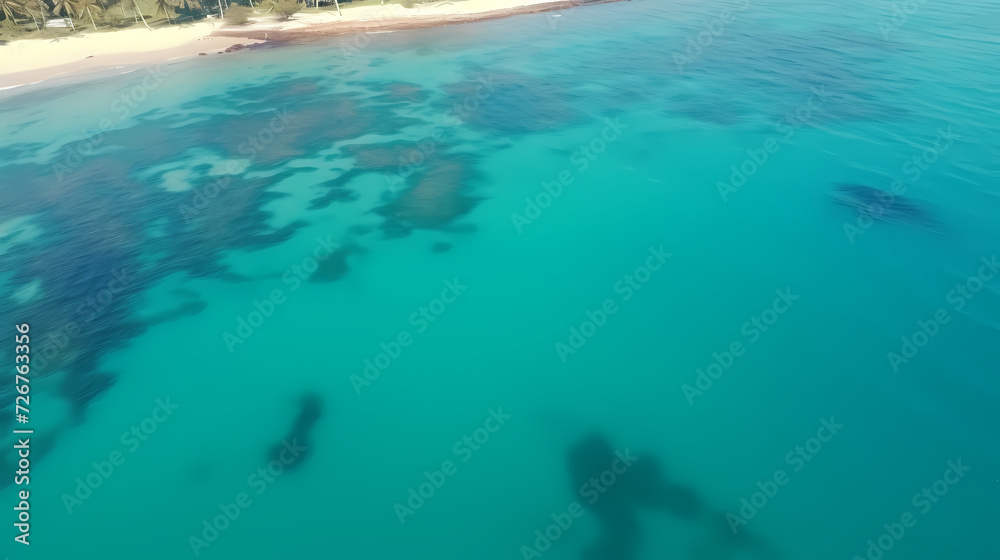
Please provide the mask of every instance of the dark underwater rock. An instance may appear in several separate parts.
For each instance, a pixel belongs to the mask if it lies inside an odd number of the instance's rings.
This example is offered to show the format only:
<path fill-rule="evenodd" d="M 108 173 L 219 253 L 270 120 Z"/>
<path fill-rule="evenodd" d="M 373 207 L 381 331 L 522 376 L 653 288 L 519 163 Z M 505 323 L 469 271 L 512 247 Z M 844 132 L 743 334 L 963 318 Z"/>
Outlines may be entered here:
<path fill-rule="evenodd" d="M 923 206 L 893 193 L 861 185 L 851 184 L 837 184 L 831 194 L 832 199 L 837 203 L 851 207 L 857 210 L 859 215 L 874 220 L 915 225 L 934 231 L 940 230 L 941 225 Z"/>
<path fill-rule="evenodd" d="M 365 249 L 359 245 L 353 242 L 342 245 L 321 261 L 319 262 L 317 270 L 313 272 L 309 278 L 309 282 L 316 283 L 325 283 L 338 281 L 346 275 L 349 271 L 349 267 L 347 263 L 347 257 L 353 254 L 365 253 Z"/>
<path fill-rule="evenodd" d="M 725 521 L 725 514 L 711 510 L 693 487 L 673 482 L 666 477 L 660 461 L 655 457 L 647 455 L 632 456 L 628 449 L 616 450 L 601 434 L 593 433 L 571 447 L 567 454 L 570 484 L 580 503 L 597 517 L 602 527 L 599 539 L 584 551 L 583 560 L 632 560 L 639 557 L 641 546 L 639 512 L 644 508 L 654 509 L 672 516 L 702 523 L 708 528 L 711 539 L 702 545 L 720 552 L 719 558 L 728 558 L 736 550 L 749 551 L 754 558 L 776 558 L 770 546 L 742 530 L 734 537 Z M 600 481 L 605 491 L 599 492 L 595 487 L 595 481 Z"/>
<path fill-rule="evenodd" d="M 270 449 L 268 455 L 269 461 L 277 461 L 283 464 L 286 470 L 292 470 L 300 466 L 302 462 L 311 452 L 313 446 L 310 437 L 310 433 L 322 415 L 323 405 L 321 397 L 315 393 L 308 393 L 301 398 L 299 412 L 293 424 L 283 440 L 273 445 Z"/>

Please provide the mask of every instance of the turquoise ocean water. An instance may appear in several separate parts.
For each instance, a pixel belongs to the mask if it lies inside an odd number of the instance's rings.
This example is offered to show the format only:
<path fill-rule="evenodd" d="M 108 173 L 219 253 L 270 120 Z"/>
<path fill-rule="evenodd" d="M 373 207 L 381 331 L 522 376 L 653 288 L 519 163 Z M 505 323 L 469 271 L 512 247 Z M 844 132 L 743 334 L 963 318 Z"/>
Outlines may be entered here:
<path fill-rule="evenodd" d="M 29 486 L 13 485 L 15 439 L 5 435 L 1 500 L 7 532 L 0 556 L 19 558 L 392 559 L 891 559 L 996 558 L 1000 545 L 997 363 L 1000 358 L 1000 224 L 1000 45 L 996 2 L 635 1 L 444 28 L 352 37 L 178 61 L 90 80 L 45 83 L 0 92 L 0 316 L 4 330 L 26 321 L 31 326 L 31 465 Z M 14 543 L 15 490 L 30 488 L 31 546 Z M 12 383 L 4 382 L 1 427 L 15 430 Z M 12 362 L 15 343 L 6 336 L 0 354 Z"/>

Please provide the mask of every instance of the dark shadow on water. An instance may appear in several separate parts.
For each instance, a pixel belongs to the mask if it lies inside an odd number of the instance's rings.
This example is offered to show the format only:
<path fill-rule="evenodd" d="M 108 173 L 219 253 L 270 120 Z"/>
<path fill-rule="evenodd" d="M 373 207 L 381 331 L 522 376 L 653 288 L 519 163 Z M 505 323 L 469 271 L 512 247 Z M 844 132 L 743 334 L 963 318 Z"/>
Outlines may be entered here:
<path fill-rule="evenodd" d="M 695 488 L 668 479 L 659 460 L 647 454 L 630 455 L 628 451 L 618 451 L 601 435 L 594 432 L 568 449 L 567 465 L 573 492 L 585 509 L 597 517 L 601 526 L 597 541 L 585 550 L 582 560 L 632 560 L 638 558 L 642 545 L 639 516 L 643 510 L 651 510 L 703 525 L 710 531 L 711 541 L 699 545 L 693 558 L 697 560 L 725 560 L 740 551 L 749 553 L 752 558 L 774 560 L 778 557 L 769 545 L 742 530 L 734 537 L 725 521 L 725 514 L 711 509 Z"/>
<path fill-rule="evenodd" d="M 468 193 L 481 177 L 475 166 L 479 158 L 471 154 L 436 154 L 428 159 L 421 170 L 410 175 L 406 181 L 406 189 L 391 201 L 373 211 L 385 218 L 383 228 L 387 237 L 406 236 L 411 229 L 444 229 L 452 225 L 456 219 L 469 213 L 481 199 Z"/>
<path fill-rule="evenodd" d="M 273 445 L 268 452 L 268 461 L 280 461 L 286 470 L 292 470 L 299 467 L 303 461 L 311 453 L 313 445 L 310 439 L 310 433 L 322 415 L 323 405 L 321 397 L 315 393 L 307 393 L 300 401 L 299 412 L 295 419 L 293 424 L 283 440 Z"/>
<path fill-rule="evenodd" d="M 367 251 L 355 242 L 350 242 L 342 245 L 321 261 L 319 262 L 318 267 L 309 277 L 309 281 L 313 283 L 326 283 L 338 281 L 344 277 L 350 269 L 347 262 L 347 257 L 353 254 L 362 254 Z"/>
<path fill-rule="evenodd" d="M 428 92 L 416 84 L 405 82 L 388 82 L 372 87 L 384 93 L 368 98 L 370 100 L 385 103 L 420 103 L 425 101 L 429 97 Z M 364 84 L 370 88 L 373 84 Z"/>
<path fill-rule="evenodd" d="M 888 222 L 915 225 L 934 232 L 940 232 L 942 225 L 921 205 L 893 193 L 857 184 L 837 184 L 831 194 L 831 198 L 837 203 L 854 208 L 860 216 L 873 220 L 880 220 Z"/>
<path fill-rule="evenodd" d="M 121 372 L 106 371 L 105 358 L 154 325 L 197 315 L 206 305 L 194 296 L 153 317 L 137 317 L 148 291 L 170 276 L 240 282 L 249 280 L 230 270 L 229 253 L 254 251 L 285 242 L 307 223 L 301 220 L 274 227 L 268 205 L 285 196 L 274 187 L 311 168 L 284 169 L 288 160 L 317 156 L 344 142 L 370 135 L 391 136 L 424 121 L 395 112 L 428 94 L 414 85 L 398 82 L 334 93 L 321 78 L 300 78 L 287 74 L 191 100 L 177 113 L 147 104 L 110 129 L 69 136 L 50 150 L 38 143 L 7 143 L 0 151 L 4 203 L 0 207 L 0 221 L 7 228 L 0 263 L 5 288 L 20 296 L 0 298 L 0 318 L 8 324 L 31 323 L 32 372 L 36 380 L 60 373 L 56 391 L 72 406 L 73 422 L 84 422 L 87 406 L 111 387 Z M 387 202 L 398 231 L 443 225 L 475 204 L 461 193 L 467 174 L 452 172 L 463 165 L 441 160 L 400 183 L 401 197 Z M 28 119 L 43 118 L 45 105 L 89 91 L 102 81 L 93 81 L 6 98 L 0 113 L 15 109 Z M 346 148 L 365 171 L 397 170 L 401 155 L 408 155 L 416 143 L 394 145 Z M 310 279 L 315 282 L 333 282 L 348 273 L 347 257 L 363 250 L 350 244 L 333 255 Z M 354 199 L 344 186 L 349 178 L 328 182 L 320 204 Z M 182 173 L 191 190 L 166 189 L 167 172 Z M 13 386 L 0 387 L 0 400 L 13 403 Z M 12 346 L 0 348 L 0 358 L 12 363 Z M 207 165 L 193 149 L 206 152 L 218 162 Z M 118 77 L 123 85 L 138 85 L 144 78 L 138 78 Z M 296 430 L 303 431 L 310 415 L 305 412 Z M 249 162 L 235 169 L 224 164 L 235 160 Z M 427 179 L 436 175 L 451 180 L 449 184 Z M 444 210 L 432 210 L 435 202 L 441 202 Z"/>
<path fill-rule="evenodd" d="M 510 72 L 493 72 L 485 68 L 468 68 L 466 79 L 443 87 L 448 97 L 438 103 L 442 110 L 448 111 L 467 126 L 505 138 L 516 135 L 534 133 L 565 128 L 581 121 L 581 116 L 573 107 L 573 102 L 580 97 L 562 83 L 525 74 Z"/>

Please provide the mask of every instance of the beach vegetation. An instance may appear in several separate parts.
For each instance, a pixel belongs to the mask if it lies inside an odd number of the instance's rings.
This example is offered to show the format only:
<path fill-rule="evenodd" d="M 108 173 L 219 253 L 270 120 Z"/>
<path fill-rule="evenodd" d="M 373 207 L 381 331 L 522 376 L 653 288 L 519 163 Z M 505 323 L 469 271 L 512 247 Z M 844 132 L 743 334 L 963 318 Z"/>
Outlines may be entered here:
<path fill-rule="evenodd" d="M 119 0 L 116 2 L 113 0 L 109 2 L 108 0 L 104 0 L 102 5 L 109 6 L 114 6 L 116 3 L 122 19 L 129 19 L 125 11 L 126 0 Z M 106 10 L 106 15 L 112 12 L 110 9 Z M 136 15 L 134 19 L 138 19 Z"/>
<path fill-rule="evenodd" d="M 30 0 L 25 3 L 24 13 L 31 18 L 35 31 L 41 31 L 40 21 L 44 24 L 45 20 L 46 10 L 45 6 L 38 0 L 38 5 L 37 7 L 31 4 Z"/>
<path fill-rule="evenodd" d="M 77 18 L 83 18 L 84 14 L 88 15 L 94 29 L 97 30 L 96 22 L 93 14 L 103 11 L 103 7 L 98 4 L 96 0 L 77 0 L 75 4 L 77 11 Z"/>
<path fill-rule="evenodd" d="M 94 30 L 102 29 L 115 30 L 139 25 L 152 30 L 154 23 L 148 22 L 143 14 L 152 12 L 154 17 L 169 24 L 201 20 L 211 14 L 221 15 L 228 26 L 248 25 L 254 15 L 272 14 L 278 21 L 286 21 L 304 10 L 315 11 L 335 10 L 341 15 L 340 0 L 228 0 L 120 0 L 0 0 L 0 40 L 27 36 L 47 39 L 63 37 L 78 32 L 89 22 Z M 391 3 L 410 8 L 420 3 L 420 0 L 341 0 L 352 6 L 374 6 Z M 70 20 L 77 25 L 71 27 L 59 25 L 46 25 L 51 18 Z"/>
<path fill-rule="evenodd" d="M 24 29 L 12 19 L 8 18 L 0 21 L 0 39 L 5 40 L 11 40 L 18 37 L 24 33 Z"/>
<path fill-rule="evenodd" d="M 201 3 L 197 3 L 197 5 L 192 5 L 188 0 L 184 0 L 183 5 L 178 5 L 174 7 L 174 10 L 177 15 L 177 20 L 180 21 L 188 19 L 194 21 L 203 19 L 208 15 L 208 11 Z M 230 2 L 230 4 L 234 4 L 236 2 Z"/>
<path fill-rule="evenodd" d="M 165 0 L 155 0 L 154 5 L 156 10 L 153 17 L 160 15 L 161 13 L 167 18 L 168 22 L 172 24 L 169 12 L 174 10 L 174 6 L 170 4 Z"/>
<path fill-rule="evenodd" d="M 249 22 L 249 18 L 253 11 L 249 9 L 250 8 L 234 4 L 225 12 L 224 19 L 228 25 L 244 25 Z"/>
<path fill-rule="evenodd" d="M 301 11 L 302 5 L 295 0 L 280 0 L 273 2 L 273 13 L 275 14 L 275 18 L 280 21 L 285 21 L 291 18 L 295 14 Z"/>
<path fill-rule="evenodd" d="M 124 28 L 134 25 L 133 17 L 128 16 L 123 10 L 117 11 L 108 8 L 97 21 L 101 21 L 102 26 L 107 26 L 113 28 Z"/>
<path fill-rule="evenodd" d="M 23 15 L 27 13 L 25 4 L 16 0 L 0 0 L 0 15 L 4 20 L 13 22 L 15 18 L 13 14 L 21 14 Z"/>
<path fill-rule="evenodd" d="M 55 15 L 61 15 L 72 18 L 74 15 L 75 8 L 73 3 L 68 0 L 53 0 L 52 13 Z"/>

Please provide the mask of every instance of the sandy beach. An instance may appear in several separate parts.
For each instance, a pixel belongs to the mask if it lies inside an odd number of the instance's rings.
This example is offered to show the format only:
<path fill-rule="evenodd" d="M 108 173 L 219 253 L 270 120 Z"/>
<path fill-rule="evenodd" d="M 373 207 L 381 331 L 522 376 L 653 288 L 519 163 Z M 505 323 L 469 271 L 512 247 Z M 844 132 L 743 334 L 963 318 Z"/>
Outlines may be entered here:
<path fill-rule="evenodd" d="M 583 3 L 570 0 L 461 0 L 418 4 L 411 8 L 393 4 L 342 8 L 342 16 L 335 11 L 303 11 L 287 21 L 278 21 L 269 15 L 255 16 L 248 25 L 231 26 L 214 17 L 194 23 L 155 27 L 152 31 L 143 27 L 116 31 L 82 32 L 54 40 L 38 39 L 21 39 L 0 46 L 0 89 L 34 83 L 58 76 L 104 71 L 115 68 L 151 64 L 184 57 L 227 55 L 226 50 L 267 41 L 302 41 L 331 36 L 374 31 L 391 31 L 458 24 L 523 14 L 572 9 L 578 6 L 611 2 L 620 0 L 599 0 Z"/>

